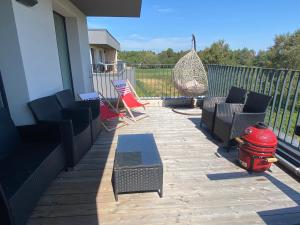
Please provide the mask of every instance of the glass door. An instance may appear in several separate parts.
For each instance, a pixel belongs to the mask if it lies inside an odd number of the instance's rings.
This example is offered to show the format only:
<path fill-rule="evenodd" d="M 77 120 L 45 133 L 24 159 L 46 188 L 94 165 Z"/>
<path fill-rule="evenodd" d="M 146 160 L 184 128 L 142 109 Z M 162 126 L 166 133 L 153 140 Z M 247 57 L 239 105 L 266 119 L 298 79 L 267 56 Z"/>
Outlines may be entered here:
<path fill-rule="evenodd" d="M 61 73 L 63 85 L 64 90 L 65 89 L 71 89 L 73 92 L 73 84 L 71 70 L 68 45 L 66 28 L 65 23 L 65 18 L 55 12 L 54 13 L 54 20 L 56 35 L 57 45 L 59 57 Z"/>

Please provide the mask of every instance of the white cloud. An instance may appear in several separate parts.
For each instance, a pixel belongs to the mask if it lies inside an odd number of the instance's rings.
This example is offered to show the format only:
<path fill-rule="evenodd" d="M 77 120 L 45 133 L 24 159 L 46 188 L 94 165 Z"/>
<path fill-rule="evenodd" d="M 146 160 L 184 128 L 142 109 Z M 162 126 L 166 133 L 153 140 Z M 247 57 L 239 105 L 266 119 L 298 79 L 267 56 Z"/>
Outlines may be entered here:
<path fill-rule="evenodd" d="M 137 34 L 133 34 L 128 37 L 128 38 L 121 40 L 120 41 L 122 49 L 123 50 L 149 50 L 157 52 L 159 52 L 168 48 L 171 48 L 176 51 L 183 50 L 187 50 L 191 48 L 191 37 L 168 37 L 162 38 L 158 37 L 150 38 L 144 37 Z"/>
<path fill-rule="evenodd" d="M 172 8 L 157 8 L 157 12 L 162 13 L 170 13 L 174 12 L 174 9 Z"/>
<path fill-rule="evenodd" d="M 129 37 L 131 39 L 145 39 L 145 38 L 138 34 L 134 33 L 135 34 L 130 34 Z"/>

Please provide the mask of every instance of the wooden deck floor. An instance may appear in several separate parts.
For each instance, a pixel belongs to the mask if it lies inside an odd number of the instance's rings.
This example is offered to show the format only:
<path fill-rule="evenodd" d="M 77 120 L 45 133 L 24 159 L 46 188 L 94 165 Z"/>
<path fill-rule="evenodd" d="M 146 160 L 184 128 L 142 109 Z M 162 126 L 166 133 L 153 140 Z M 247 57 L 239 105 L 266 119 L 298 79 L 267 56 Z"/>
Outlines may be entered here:
<path fill-rule="evenodd" d="M 150 117 L 110 134 L 103 132 L 99 137 L 96 143 L 73 171 L 61 173 L 42 197 L 32 215 L 28 225 L 129 225 L 180 224 L 184 225 L 193 224 L 244 224 L 300 224 L 300 184 L 276 166 L 272 166 L 272 171 L 259 175 L 250 175 L 234 164 L 235 153 L 227 153 L 215 143 L 210 140 L 206 133 L 199 128 L 200 116 L 186 116 L 173 113 L 170 108 L 156 107 L 149 107 Z M 131 133 L 153 133 L 155 137 L 164 165 L 164 198 L 159 198 L 157 193 L 119 194 L 119 202 L 115 202 L 111 184 L 111 178 L 114 155 L 118 134 L 128 134 Z M 216 156 L 217 151 L 221 157 Z"/>

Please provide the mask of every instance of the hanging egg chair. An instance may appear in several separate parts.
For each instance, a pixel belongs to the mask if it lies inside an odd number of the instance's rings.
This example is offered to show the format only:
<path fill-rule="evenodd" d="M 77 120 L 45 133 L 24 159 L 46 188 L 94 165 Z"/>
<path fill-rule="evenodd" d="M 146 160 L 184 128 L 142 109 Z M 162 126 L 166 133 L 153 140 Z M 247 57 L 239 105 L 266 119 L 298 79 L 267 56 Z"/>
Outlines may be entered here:
<path fill-rule="evenodd" d="M 179 60 L 176 64 L 173 70 L 173 80 L 177 89 L 182 96 L 196 97 L 205 95 L 208 89 L 208 81 L 206 72 L 201 60 L 198 55 L 196 51 L 196 42 L 195 37 L 196 36 L 192 35 L 192 48 L 190 52 L 189 52 L 181 58 Z"/>

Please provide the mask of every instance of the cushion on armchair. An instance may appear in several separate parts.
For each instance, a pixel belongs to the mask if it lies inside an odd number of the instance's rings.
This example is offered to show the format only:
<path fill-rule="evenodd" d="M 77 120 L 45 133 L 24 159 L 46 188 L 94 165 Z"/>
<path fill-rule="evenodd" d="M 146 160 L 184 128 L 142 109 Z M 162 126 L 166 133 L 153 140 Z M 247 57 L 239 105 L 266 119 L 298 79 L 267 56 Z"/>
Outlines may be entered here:
<path fill-rule="evenodd" d="M 250 113 L 261 113 L 265 112 L 268 106 L 271 99 L 271 96 L 251 91 L 248 95 L 247 98 L 246 102 L 243 108 L 243 112 Z"/>
<path fill-rule="evenodd" d="M 233 86 L 232 86 L 229 92 L 225 101 L 225 103 L 244 103 L 245 98 L 247 91 L 244 89 Z"/>

